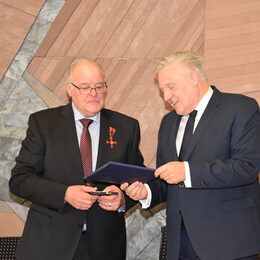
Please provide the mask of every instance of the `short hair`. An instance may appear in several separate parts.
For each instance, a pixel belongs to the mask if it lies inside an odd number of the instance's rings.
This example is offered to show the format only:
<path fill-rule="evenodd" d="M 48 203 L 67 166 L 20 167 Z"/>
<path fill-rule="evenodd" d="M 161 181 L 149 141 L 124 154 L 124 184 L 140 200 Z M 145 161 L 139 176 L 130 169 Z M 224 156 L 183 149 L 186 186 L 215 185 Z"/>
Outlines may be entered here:
<path fill-rule="evenodd" d="M 161 59 L 156 67 L 155 72 L 155 79 L 157 82 L 158 78 L 158 72 L 167 65 L 172 62 L 180 63 L 184 64 L 188 66 L 193 70 L 194 70 L 199 74 L 201 78 L 207 81 L 207 76 L 204 67 L 204 63 L 202 57 L 196 52 L 191 50 L 187 50 L 185 51 L 176 51 L 170 54 L 169 54 Z"/>
<path fill-rule="evenodd" d="M 68 71 L 68 82 L 71 82 L 71 76 L 76 66 L 81 63 L 84 64 L 92 64 L 98 67 L 99 68 L 102 75 L 104 81 L 104 73 L 101 67 L 97 62 L 84 58 L 78 58 L 74 60 L 70 65 Z"/>

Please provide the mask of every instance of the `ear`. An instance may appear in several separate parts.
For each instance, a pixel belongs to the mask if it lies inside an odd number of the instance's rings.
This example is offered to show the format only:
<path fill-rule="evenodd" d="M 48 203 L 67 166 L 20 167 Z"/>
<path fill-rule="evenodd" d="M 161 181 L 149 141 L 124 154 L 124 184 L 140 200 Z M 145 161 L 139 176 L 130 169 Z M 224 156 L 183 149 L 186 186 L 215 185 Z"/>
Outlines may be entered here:
<path fill-rule="evenodd" d="M 72 86 L 68 83 L 66 85 L 66 89 L 69 96 L 71 97 Z"/>
<path fill-rule="evenodd" d="M 199 76 L 197 72 L 193 70 L 192 72 L 191 70 L 191 80 L 193 81 L 194 85 L 197 85 L 199 81 Z"/>

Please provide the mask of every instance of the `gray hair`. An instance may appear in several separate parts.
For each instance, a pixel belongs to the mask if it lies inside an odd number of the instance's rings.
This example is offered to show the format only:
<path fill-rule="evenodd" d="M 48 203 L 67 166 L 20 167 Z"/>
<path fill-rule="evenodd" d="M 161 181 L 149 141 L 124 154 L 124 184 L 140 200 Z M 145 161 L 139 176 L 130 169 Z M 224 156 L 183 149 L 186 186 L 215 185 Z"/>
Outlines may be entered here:
<path fill-rule="evenodd" d="M 204 67 L 204 65 L 202 57 L 196 52 L 191 50 L 186 50 L 188 51 L 177 51 L 167 55 L 160 60 L 155 70 L 155 79 L 157 82 L 158 72 L 168 64 L 172 62 L 181 63 L 186 65 L 197 72 L 200 76 L 203 79 L 207 81 L 207 76 Z"/>
<path fill-rule="evenodd" d="M 102 75 L 104 81 L 104 73 L 101 67 L 97 62 L 90 60 L 89 60 L 85 58 L 78 58 L 76 59 L 71 63 L 69 68 L 68 71 L 68 82 L 71 82 L 71 77 L 73 73 L 76 66 L 80 64 L 91 64 L 97 66 L 99 68 Z"/>

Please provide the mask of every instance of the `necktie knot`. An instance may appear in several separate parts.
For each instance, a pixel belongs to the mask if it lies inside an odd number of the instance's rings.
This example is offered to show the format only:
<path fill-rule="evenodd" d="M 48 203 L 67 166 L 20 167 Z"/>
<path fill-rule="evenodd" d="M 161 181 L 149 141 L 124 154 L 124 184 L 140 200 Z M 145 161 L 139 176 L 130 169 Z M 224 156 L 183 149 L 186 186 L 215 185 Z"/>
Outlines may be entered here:
<path fill-rule="evenodd" d="M 197 114 L 197 110 L 193 110 L 189 115 L 191 117 L 195 118 Z"/>
<path fill-rule="evenodd" d="M 88 119 L 81 119 L 80 122 L 82 123 L 83 127 L 84 127 L 88 128 L 89 126 L 93 121 L 94 120 Z"/>

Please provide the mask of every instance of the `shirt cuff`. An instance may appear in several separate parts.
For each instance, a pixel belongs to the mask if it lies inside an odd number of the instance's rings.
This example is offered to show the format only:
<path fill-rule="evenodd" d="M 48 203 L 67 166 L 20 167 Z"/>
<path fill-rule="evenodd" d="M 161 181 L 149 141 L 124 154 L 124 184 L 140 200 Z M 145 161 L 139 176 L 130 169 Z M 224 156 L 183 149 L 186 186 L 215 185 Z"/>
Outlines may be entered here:
<path fill-rule="evenodd" d="M 186 188 L 190 188 L 192 187 L 191 178 L 190 169 L 189 165 L 187 161 L 184 162 L 185 172 L 185 179 L 184 183 Z"/>
<path fill-rule="evenodd" d="M 119 213 L 127 211 L 126 210 L 126 206 L 124 205 L 122 205 L 118 210 Z"/>
<path fill-rule="evenodd" d="M 146 209 L 150 207 L 152 198 L 152 195 L 151 190 L 148 184 L 144 184 L 147 190 L 148 194 L 147 198 L 142 200 L 139 200 L 140 204 L 141 202 L 142 208 L 142 209 Z"/>

